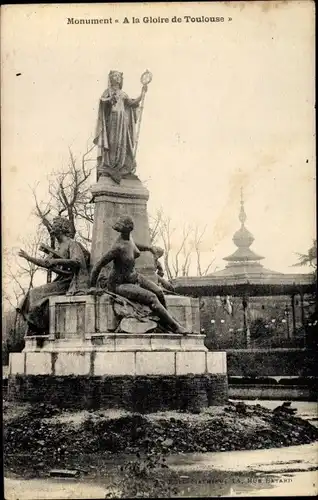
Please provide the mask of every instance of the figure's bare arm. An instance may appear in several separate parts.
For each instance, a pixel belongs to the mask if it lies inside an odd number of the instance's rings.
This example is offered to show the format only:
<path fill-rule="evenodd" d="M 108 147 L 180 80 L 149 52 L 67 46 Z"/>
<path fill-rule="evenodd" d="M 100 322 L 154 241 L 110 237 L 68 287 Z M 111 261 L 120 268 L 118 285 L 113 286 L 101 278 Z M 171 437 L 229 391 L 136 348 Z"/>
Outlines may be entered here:
<path fill-rule="evenodd" d="M 137 243 L 135 243 L 135 244 L 139 251 L 143 252 L 148 251 L 152 253 L 153 252 L 153 248 L 150 246 L 145 245 Z"/>
<path fill-rule="evenodd" d="M 20 250 L 18 254 L 19 256 L 36 265 L 42 268 L 47 269 L 52 269 L 55 273 L 60 275 L 63 276 L 69 276 L 71 273 L 71 271 L 67 271 L 62 268 L 57 267 L 58 263 L 56 262 L 63 259 L 40 259 L 33 257 L 28 254 L 24 250 Z"/>
<path fill-rule="evenodd" d="M 139 251 L 144 252 L 144 251 L 148 251 L 152 253 L 156 258 L 160 258 L 163 255 L 164 251 L 159 247 L 146 245 L 134 242 Z"/>
<path fill-rule="evenodd" d="M 102 268 L 112 261 L 113 261 L 116 256 L 118 251 L 116 246 L 112 249 L 108 252 L 97 262 L 93 268 L 91 273 L 90 284 L 91 287 L 96 287 L 96 283 L 100 272 Z"/>
<path fill-rule="evenodd" d="M 44 259 L 39 259 L 31 256 L 21 249 L 18 253 L 19 256 L 36 265 L 40 267 L 47 268 L 45 269 L 49 268 L 49 261 Z"/>

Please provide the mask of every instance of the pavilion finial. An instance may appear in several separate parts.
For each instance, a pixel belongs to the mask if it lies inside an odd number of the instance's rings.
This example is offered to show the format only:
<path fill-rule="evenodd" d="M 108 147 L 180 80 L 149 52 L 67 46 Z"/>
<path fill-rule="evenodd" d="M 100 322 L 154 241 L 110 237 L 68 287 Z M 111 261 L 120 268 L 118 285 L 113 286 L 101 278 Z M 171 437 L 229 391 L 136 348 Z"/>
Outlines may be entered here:
<path fill-rule="evenodd" d="M 243 187 L 241 187 L 241 200 L 240 202 L 241 206 L 239 215 L 239 219 L 243 227 L 246 220 L 246 215 L 244 207 L 243 189 Z"/>
<path fill-rule="evenodd" d="M 251 265 L 248 263 L 254 263 L 253 265 L 263 259 L 263 257 L 256 254 L 250 248 L 254 240 L 253 235 L 247 229 L 244 224 L 247 218 L 245 212 L 244 205 L 243 188 L 241 188 L 240 193 L 241 193 L 239 219 L 241 223 L 241 227 L 234 233 L 233 237 L 233 241 L 237 248 L 235 252 L 227 257 L 224 258 L 224 260 L 231 262 L 235 265 L 240 265 L 240 263 L 246 263 L 243 265 Z"/>

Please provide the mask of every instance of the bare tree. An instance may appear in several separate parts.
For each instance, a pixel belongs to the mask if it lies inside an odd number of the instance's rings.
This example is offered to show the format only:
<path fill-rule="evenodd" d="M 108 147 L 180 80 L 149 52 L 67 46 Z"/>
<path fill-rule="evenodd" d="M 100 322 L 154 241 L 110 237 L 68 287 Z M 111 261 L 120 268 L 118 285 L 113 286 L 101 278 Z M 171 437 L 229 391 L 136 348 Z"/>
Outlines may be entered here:
<path fill-rule="evenodd" d="M 150 218 L 150 234 L 152 243 L 157 243 L 162 245 L 164 250 L 164 265 L 167 276 L 169 280 L 181 276 L 189 276 L 191 266 L 193 258 L 196 257 L 196 274 L 200 276 L 206 275 L 209 271 L 215 259 L 212 259 L 204 269 L 201 263 L 202 253 L 201 246 L 206 230 L 206 226 L 201 232 L 198 226 L 192 226 L 188 224 L 184 224 L 181 233 L 177 229 L 173 223 L 171 218 L 165 215 L 162 209 L 159 209 L 155 215 Z"/>
<path fill-rule="evenodd" d="M 191 262 L 191 259 L 188 242 L 191 229 L 190 227 L 183 227 L 182 237 L 177 246 L 172 242 L 176 229 L 172 224 L 171 218 L 162 216 L 161 222 L 159 226 L 159 233 L 164 246 L 164 265 L 169 280 L 181 275 L 186 276 Z"/>
<path fill-rule="evenodd" d="M 149 219 L 150 238 L 151 244 L 155 245 L 158 239 L 159 234 L 160 230 L 160 226 L 162 222 L 163 216 L 163 211 L 161 207 L 160 210 L 159 208 L 154 216 L 149 216 L 150 221 Z"/>
<path fill-rule="evenodd" d="M 190 225 L 184 225 L 182 229 L 182 235 L 180 243 L 171 259 L 173 271 L 175 277 L 182 275 L 183 276 L 187 276 L 188 274 L 191 261 L 192 243 L 190 237 L 191 237 L 192 229 Z"/>
<path fill-rule="evenodd" d="M 169 280 L 173 278 L 172 273 L 170 269 L 169 259 L 171 250 L 171 222 L 170 218 L 165 218 L 164 220 L 163 216 L 159 226 L 159 234 L 164 246 L 164 266 Z"/>
<path fill-rule="evenodd" d="M 215 258 L 212 258 L 208 264 L 203 270 L 202 268 L 201 259 L 202 255 L 201 248 L 202 241 L 206 231 L 207 226 L 205 226 L 203 230 L 200 232 L 198 227 L 195 228 L 194 241 L 194 248 L 196 256 L 197 266 L 197 275 L 200 276 L 206 276 L 210 270 L 211 267 L 215 260 Z"/>
<path fill-rule="evenodd" d="M 16 249 L 9 251 L 7 250 L 5 255 L 4 278 L 4 295 L 6 300 L 12 307 L 16 308 L 19 303 L 28 290 L 32 289 L 34 285 L 34 280 L 36 275 L 41 269 L 33 263 L 18 257 Z M 21 239 L 21 247 L 26 250 L 28 254 L 35 258 L 40 244 L 43 239 L 43 230 L 40 226 L 35 235 L 29 239 Z"/>
<path fill-rule="evenodd" d="M 93 208 L 90 193 L 90 177 L 94 167 L 89 165 L 89 161 L 96 161 L 87 158 L 93 148 L 87 148 L 79 163 L 69 148 L 69 164 L 64 170 L 51 174 L 49 178 L 48 195 L 45 200 L 38 198 L 36 185 L 32 190 L 34 201 L 34 207 L 33 214 L 39 219 L 39 224 L 36 229 L 35 236 L 22 240 L 20 245 L 31 255 L 35 257 L 41 243 L 47 243 L 51 248 L 55 249 L 55 239 L 52 229 L 52 219 L 56 216 L 66 216 L 70 220 L 73 230 L 73 236 L 77 236 L 85 248 L 90 244 L 91 238 L 93 218 Z M 39 270 L 37 266 L 25 260 L 18 258 L 15 251 L 6 250 L 4 257 L 4 283 L 6 284 L 3 298 L 8 305 L 15 308 L 28 289 L 32 288 L 35 275 Z M 47 270 L 47 283 L 52 280 L 52 271 Z"/>
<path fill-rule="evenodd" d="M 36 189 L 32 189 L 35 201 L 35 208 L 34 212 L 51 236 L 52 228 L 48 216 L 66 216 L 71 223 L 73 231 L 73 238 L 77 232 L 77 223 L 83 221 L 88 222 L 90 226 L 93 221 L 93 212 L 91 202 L 89 180 L 93 170 L 93 166 L 89 167 L 86 163 L 96 160 L 87 159 L 87 156 L 93 148 L 88 149 L 82 157 L 79 166 L 75 156 L 69 147 L 69 163 L 66 169 L 52 173 L 49 178 L 49 196 L 46 202 L 39 202 L 36 193 Z M 90 238 L 85 234 L 85 241 L 90 241 Z"/>
<path fill-rule="evenodd" d="M 87 164 L 94 160 L 87 158 L 93 147 L 91 147 L 83 155 L 79 163 L 69 147 L 69 161 L 68 165 L 64 170 L 52 173 L 49 178 L 48 200 L 40 202 L 36 192 L 36 187 L 32 189 L 35 203 L 34 213 L 39 219 L 44 228 L 46 228 L 50 247 L 55 249 L 55 239 L 52 230 L 51 220 L 56 216 L 65 216 L 70 220 L 72 227 L 72 237 L 76 237 L 83 244 L 85 248 L 89 247 L 91 241 L 93 218 L 93 209 L 90 191 L 90 178 L 94 167 Z M 47 281 L 51 282 L 51 271 L 47 271 Z"/>
<path fill-rule="evenodd" d="M 3 338 L 7 338 L 12 337 L 10 342 L 14 344 L 15 340 L 19 343 L 23 341 L 25 326 L 24 320 L 16 311 L 27 292 L 34 287 L 35 278 L 40 270 L 36 265 L 24 259 L 19 258 L 15 249 L 11 250 L 5 249 L 4 254 L 3 293 L 3 299 L 5 312 L 4 315 Z M 43 228 L 39 227 L 39 229 L 32 238 L 28 240 L 24 239 L 21 240 L 21 245 L 32 257 L 36 256 L 40 243 L 43 238 Z"/>

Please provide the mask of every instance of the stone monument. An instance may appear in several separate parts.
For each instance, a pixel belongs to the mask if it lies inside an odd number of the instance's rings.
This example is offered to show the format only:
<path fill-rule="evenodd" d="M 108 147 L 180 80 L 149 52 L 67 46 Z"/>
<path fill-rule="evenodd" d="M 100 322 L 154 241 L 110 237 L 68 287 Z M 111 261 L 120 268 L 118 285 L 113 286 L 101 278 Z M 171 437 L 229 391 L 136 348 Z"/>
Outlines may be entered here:
<path fill-rule="evenodd" d="M 45 288 L 46 295 L 41 296 L 41 308 L 46 302 L 48 314 L 47 327 L 31 329 L 25 339 L 25 349 L 20 353 L 10 353 L 8 394 L 11 399 L 31 401 L 46 401 L 66 407 L 91 408 L 123 408 L 133 411 L 200 408 L 213 404 L 221 404 L 227 401 L 227 383 L 226 352 L 209 352 L 204 345 L 204 335 L 200 334 L 199 301 L 195 298 L 164 294 L 159 288 L 155 271 L 156 254 L 151 246 L 147 209 L 149 194 L 136 174 L 136 152 L 143 106 L 148 85 L 151 81 L 151 74 L 147 71 L 142 76 L 142 93 L 137 99 L 130 99 L 123 91 L 123 74 L 117 71 L 110 71 L 108 88 L 100 99 L 96 132 L 94 142 L 97 147 L 97 183 L 91 188 L 95 206 L 92 245 L 89 268 L 75 243 L 62 238 L 67 250 L 62 259 L 58 254 L 49 264 L 55 273 L 69 271 L 68 283 L 72 283 L 80 271 L 85 278 L 75 291 L 69 290 L 62 276 L 63 287 L 59 296 L 58 288 L 51 296 Z M 97 283 L 104 272 L 106 287 Z M 44 267 L 48 264 L 38 260 L 37 264 Z M 30 320 L 32 311 L 23 313 Z M 90 284 L 86 276 L 90 268 Z M 129 235 L 133 227 L 133 238 Z"/>

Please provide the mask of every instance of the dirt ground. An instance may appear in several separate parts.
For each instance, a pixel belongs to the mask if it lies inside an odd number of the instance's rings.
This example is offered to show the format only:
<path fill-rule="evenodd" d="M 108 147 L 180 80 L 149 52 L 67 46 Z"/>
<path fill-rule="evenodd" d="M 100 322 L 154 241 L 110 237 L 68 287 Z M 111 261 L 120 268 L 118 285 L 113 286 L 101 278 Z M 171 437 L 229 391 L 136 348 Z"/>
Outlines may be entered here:
<path fill-rule="evenodd" d="M 167 454 L 176 453 L 264 449 L 309 443 L 318 439 L 318 429 L 306 421 L 294 416 L 292 409 L 287 407 L 271 410 L 258 405 L 247 405 L 243 403 L 230 403 L 226 406 L 210 407 L 197 414 L 185 413 L 174 411 L 142 415 L 119 410 L 81 411 L 62 411 L 55 407 L 42 404 L 34 406 L 4 402 L 3 410 L 4 424 L 4 445 L 5 471 L 21 472 L 21 468 L 33 476 L 37 476 L 38 472 L 54 467 L 77 467 L 89 455 L 91 463 L 94 456 L 105 459 L 122 454 L 148 453 L 153 450 Z"/>

